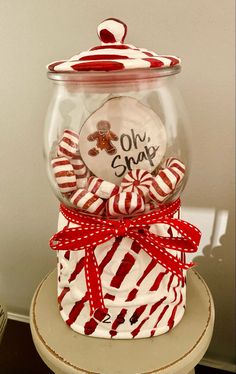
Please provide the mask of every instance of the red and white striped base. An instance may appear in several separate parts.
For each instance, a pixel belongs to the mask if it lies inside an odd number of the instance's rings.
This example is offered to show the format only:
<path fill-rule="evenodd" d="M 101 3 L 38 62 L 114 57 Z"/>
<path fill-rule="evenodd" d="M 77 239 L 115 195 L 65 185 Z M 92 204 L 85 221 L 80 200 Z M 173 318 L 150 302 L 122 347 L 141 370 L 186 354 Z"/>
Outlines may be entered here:
<path fill-rule="evenodd" d="M 84 268 L 84 251 L 58 251 L 58 300 L 60 307 L 60 312 L 63 319 L 71 328 L 77 332 L 95 337 L 120 339 L 143 338 L 162 334 L 173 328 L 181 319 L 185 311 L 186 291 L 186 283 L 182 284 L 176 277 L 160 265 L 130 239 L 127 237 L 122 238 L 114 238 L 96 248 L 95 253 L 101 275 L 102 287 L 105 305 L 108 309 L 108 314 L 101 322 L 90 316 L 89 302 L 86 287 Z M 165 225 L 152 225 L 151 231 L 161 235 L 169 236 L 169 228 Z M 59 218 L 59 230 L 68 225 L 68 221 L 60 213 Z M 171 251 L 176 257 L 181 255 L 175 251 Z M 69 223 L 69 227 L 76 226 Z"/>

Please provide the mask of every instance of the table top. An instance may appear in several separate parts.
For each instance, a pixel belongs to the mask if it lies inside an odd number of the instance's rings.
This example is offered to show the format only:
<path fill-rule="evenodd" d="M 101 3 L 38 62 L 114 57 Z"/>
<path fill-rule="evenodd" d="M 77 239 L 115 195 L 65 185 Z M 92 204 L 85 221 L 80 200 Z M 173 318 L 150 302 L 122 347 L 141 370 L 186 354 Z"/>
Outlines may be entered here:
<path fill-rule="evenodd" d="M 56 373 L 66 373 L 70 374 L 81 373 L 124 374 L 148 374 L 152 373 L 179 374 L 188 373 L 200 360 L 206 352 L 212 336 L 214 321 L 214 304 L 209 290 L 206 284 L 199 274 L 193 270 L 188 271 L 187 284 L 187 300 L 186 311 L 182 320 L 174 329 L 167 333 L 156 337 L 130 340 L 117 340 L 96 338 L 82 335 L 75 332 L 66 325 L 59 313 L 56 292 L 56 269 L 42 281 L 36 291 L 32 301 L 30 315 L 30 322 L 33 339 L 38 352 L 46 364 Z"/>

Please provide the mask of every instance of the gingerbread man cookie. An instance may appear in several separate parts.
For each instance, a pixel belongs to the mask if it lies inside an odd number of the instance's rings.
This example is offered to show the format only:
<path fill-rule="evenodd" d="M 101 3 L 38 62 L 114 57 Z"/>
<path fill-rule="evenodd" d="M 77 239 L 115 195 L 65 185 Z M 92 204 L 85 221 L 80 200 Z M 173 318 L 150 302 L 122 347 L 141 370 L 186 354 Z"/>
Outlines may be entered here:
<path fill-rule="evenodd" d="M 118 140 L 118 136 L 114 133 L 111 130 L 111 126 L 109 122 L 105 120 L 102 120 L 98 122 L 96 126 L 98 131 L 96 131 L 87 137 L 88 141 L 96 141 L 96 147 L 93 148 L 88 151 L 89 156 L 95 156 L 99 153 L 99 149 L 101 150 L 105 150 L 107 154 L 112 155 L 114 155 L 117 151 L 116 147 L 113 145 L 112 141 L 116 141 Z"/>

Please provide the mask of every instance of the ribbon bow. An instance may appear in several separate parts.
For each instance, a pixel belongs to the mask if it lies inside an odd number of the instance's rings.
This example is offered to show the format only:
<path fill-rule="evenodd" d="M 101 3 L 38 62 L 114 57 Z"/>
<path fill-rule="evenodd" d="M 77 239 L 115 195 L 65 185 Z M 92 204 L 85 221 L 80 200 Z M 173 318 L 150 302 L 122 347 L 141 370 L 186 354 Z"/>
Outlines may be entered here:
<path fill-rule="evenodd" d="M 186 270 L 194 265 L 192 262 L 188 264 L 182 262 L 166 250 L 167 249 L 189 253 L 196 252 L 200 241 L 201 234 L 199 230 L 188 222 L 172 217 L 180 208 L 180 199 L 165 206 L 160 209 L 131 219 L 123 218 L 119 220 L 111 219 L 104 219 L 81 214 L 74 210 L 61 205 L 60 211 L 69 222 L 76 223 L 77 227 L 70 228 L 66 227 L 62 230 L 54 235 L 50 240 L 50 247 L 54 250 L 85 250 L 85 274 L 90 306 L 91 315 L 97 310 L 107 313 L 107 310 L 104 304 L 99 269 L 94 252 L 96 246 L 106 242 L 115 237 L 122 237 L 126 236 L 133 240 L 152 258 L 175 275 L 181 280 L 183 280 L 183 270 Z M 173 237 L 166 237 L 155 235 L 149 231 L 150 225 L 155 224 L 165 224 L 175 229 L 178 235 Z"/>

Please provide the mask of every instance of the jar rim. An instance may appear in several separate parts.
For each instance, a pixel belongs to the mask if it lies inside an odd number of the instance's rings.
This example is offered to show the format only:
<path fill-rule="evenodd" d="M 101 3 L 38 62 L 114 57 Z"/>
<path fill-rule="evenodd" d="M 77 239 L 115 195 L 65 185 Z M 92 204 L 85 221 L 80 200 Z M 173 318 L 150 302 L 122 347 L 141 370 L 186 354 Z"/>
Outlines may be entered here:
<path fill-rule="evenodd" d="M 156 80 L 156 79 L 169 76 L 178 74 L 181 70 L 181 65 L 174 65 L 176 66 L 154 69 L 145 69 L 141 68 L 119 71 L 82 71 L 78 73 L 74 72 L 53 72 L 47 71 L 47 77 L 51 80 L 61 82 L 81 83 L 85 84 L 104 83 L 112 85 L 122 83 L 128 83 L 138 81 Z"/>

